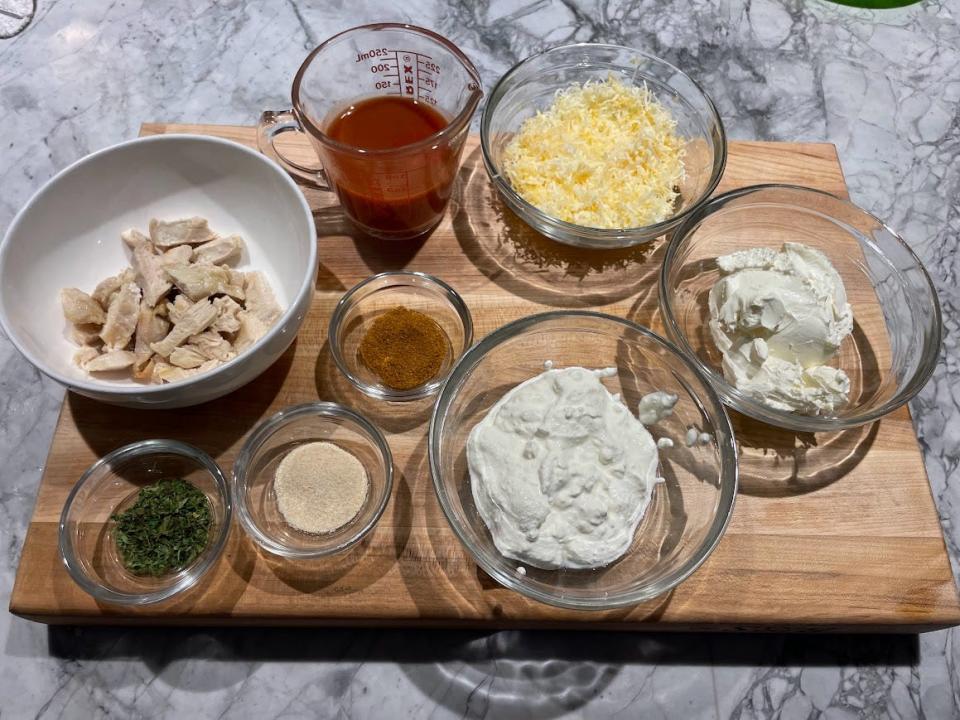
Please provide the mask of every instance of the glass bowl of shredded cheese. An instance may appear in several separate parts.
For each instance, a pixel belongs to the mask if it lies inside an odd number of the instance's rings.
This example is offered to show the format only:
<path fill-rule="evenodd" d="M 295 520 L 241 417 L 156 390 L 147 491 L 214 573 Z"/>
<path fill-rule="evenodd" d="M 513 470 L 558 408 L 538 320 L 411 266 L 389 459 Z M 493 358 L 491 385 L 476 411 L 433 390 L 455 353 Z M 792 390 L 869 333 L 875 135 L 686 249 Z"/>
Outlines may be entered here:
<path fill-rule="evenodd" d="M 315 402 L 286 408 L 257 426 L 244 443 L 233 468 L 234 495 L 239 519 L 245 531 L 261 548 L 276 556 L 292 559 L 320 558 L 347 550 L 365 537 L 379 521 L 391 496 L 393 473 L 392 453 L 380 430 L 360 414 L 335 403 Z"/>
<path fill-rule="evenodd" d="M 481 143 L 485 166 L 504 203 L 535 230 L 563 243 L 590 248 L 621 248 L 648 242 L 664 235 L 706 201 L 721 179 L 728 151 L 722 122 L 712 101 L 696 82 L 665 60 L 622 46 L 584 43 L 554 48 L 526 59 L 510 70 L 494 88 L 481 120 Z"/>
<path fill-rule="evenodd" d="M 590 311 L 552 311 L 515 320 L 489 334 L 464 354 L 440 392 L 430 424 L 428 448 L 431 475 L 437 497 L 451 527 L 480 567 L 500 584 L 543 603 L 574 609 L 601 610 L 637 604 L 663 595 L 692 574 L 709 556 L 722 536 L 732 512 L 738 480 L 737 455 L 729 419 L 707 376 L 672 344 L 643 327 L 622 318 Z M 617 479 L 630 478 L 629 486 L 647 482 L 626 461 L 632 449 L 649 448 L 641 463 L 656 476 L 640 502 Z M 572 386 L 569 405 L 562 402 L 564 373 L 584 376 L 584 370 L 601 384 Z M 488 443 L 486 455 L 479 437 L 492 426 L 505 431 Z M 617 439 L 618 430 L 640 422 L 646 429 Z M 649 412 L 657 399 L 665 401 L 658 412 Z M 520 525 L 520 533 L 510 541 L 510 528 Z M 602 545 L 622 547 L 610 556 Z M 584 562 L 597 549 L 601 560 Z M 550 553 L 562 547 L 548 562 L 540 551 Z M 523 398 L 516 393 L 524 388 L 534 391 Z M 630 514 L 632 527 L 619 521 Z"/>

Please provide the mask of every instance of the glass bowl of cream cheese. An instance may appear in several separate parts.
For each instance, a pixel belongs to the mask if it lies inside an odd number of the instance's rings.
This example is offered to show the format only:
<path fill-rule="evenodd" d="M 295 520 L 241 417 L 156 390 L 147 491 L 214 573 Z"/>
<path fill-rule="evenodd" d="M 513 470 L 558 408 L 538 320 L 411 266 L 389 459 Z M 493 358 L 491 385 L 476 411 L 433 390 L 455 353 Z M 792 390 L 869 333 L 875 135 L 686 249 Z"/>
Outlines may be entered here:
<path fill-rule="evenodd" d="M 660 276 L 661 307 L 668 335 L 710 378 L 724 401 L 739 412 L 772 425 L 800 432 L 834 431 L 872 422 L 903 405 L 923 387 L 933 372 L 941 344 L 941 309 L 931 280 L 922 263 L 902 238 L 876 217 L 841 198 L 814 189 L 783 185 L 759 185 L 733 191 L 714 198 L 679 227 L 666 253 Z"/>
<path fill-rule="evenodd" d="M 731 426 L 721 401 L 703 372 L 671 343 L 629 320 L 590 311 L 555 311 L 523 318 L 492 332 L 463 355 L 440 392 L 429 427 L 429 465 L 437 496 L 450 525 L 480 567 L 498 582 L 535 600 L 569 609 L 600 610 L 632 605 L 658 597 L 684 580 L 702 564 L 720 540 L 732 512 L 737 483 L 737 462 Z"/>

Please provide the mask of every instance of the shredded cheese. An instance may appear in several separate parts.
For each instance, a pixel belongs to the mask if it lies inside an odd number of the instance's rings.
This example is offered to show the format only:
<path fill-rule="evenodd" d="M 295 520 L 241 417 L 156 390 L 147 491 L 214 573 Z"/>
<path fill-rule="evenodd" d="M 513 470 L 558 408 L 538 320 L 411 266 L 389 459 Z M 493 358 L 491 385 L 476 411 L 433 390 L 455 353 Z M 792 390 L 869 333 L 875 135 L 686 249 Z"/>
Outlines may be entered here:
<path fill-rule="evenodd" d="M 556 218 L 582 226 L 607 229 L 635 228 L 662 221 L 672 215 L 678 195 L 677 186 L 683 176 L 683 140 L 676 134 L 676 121 L 647 88 L 625 84 L 611 74 L 605 81 L 590 81 L 558 91 L 551 107 L 525 120 L 504 151 L 503 170 L 516 192 L 535 207 Z"/>

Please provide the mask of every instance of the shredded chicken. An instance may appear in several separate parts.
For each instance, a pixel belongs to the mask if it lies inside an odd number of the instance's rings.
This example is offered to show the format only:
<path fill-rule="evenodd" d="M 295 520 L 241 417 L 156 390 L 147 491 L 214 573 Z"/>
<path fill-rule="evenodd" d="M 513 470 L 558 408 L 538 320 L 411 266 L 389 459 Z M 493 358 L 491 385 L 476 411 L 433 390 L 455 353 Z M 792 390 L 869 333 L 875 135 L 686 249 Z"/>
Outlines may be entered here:
<path fill-rule="evenodd" d="M 136 361 L 132 369 L 132 375 L 134 379 L 153 382 L 154 369 L 156 356 L 152 355 L 149 361 L 139 369 L 137 370 Z"/>
<path fill-rule="evenodd" d="M 126 268 L 124 271 L 117 275 L 108 278 L 100 282 L 95 288 L 91 296 L 95 300 L 99 303 L 104 310 L 108 309 L 113 297 L 120 289 L 123 284 L 134 281 L 135 276 L 131 268 Z"/>
<path fill-rule="evenodd" d="M 161 261 L 164 266 L 189 263 L 193 256 L 193 249 L 188 245 L 182 245 L 171 248 L 161 255 Z"/>
<path fill-rule="evenodd" d="M 155 254 L 149 244 L 140 244 L 132 250 L 132 264 L 136 274 L 137 281 L 143 292 L 143 297 L 148 306 L 152 308 L 167 294 L 171 287 L 171 283 L 168 278 L 161 257 Z"/>
<path fill-rule="evenodd" d="M 237 352 L 242 352 L 248 348 L 265 335 L 269 327 L 266 323 L 257 316 L 247 311 L 241 311 L 237 316 L 240 323 L 240 328 L 234 342 L 234 346 Z"/>
<path fill-rule="evenodd" d="M 245 309 L 256 316 L 267 326 L 272 325 L 280 316 L 282 312 L 268 283 L 261 272 L 247 272 L 245 276 Z"/>
<path fill-rule="evenodd" d="M 171 364 L 181 368 L 190 369 L 198 367 L 204 363 L 207 359 L 197 351 L 187 346 L 182 346 L 177 348 L 170 353 L 169 360 Z"/>
<path fill-rule="evenodd" d="M 205 372 L 211 369 L 218 367 L 223 364 L 220 360 L 212 359 L 207 361 L 197 369 L 201 372 Z"/>
<path fill-rule="evenodd" d="M 170 324 L 166 319 L 157 316 L 156 312 L 145 301 L 141 303 L 135 337 L 134 352 L 136 356 L 135 369 L 140 372 L 148 365 L 153 355 L 153 351 L 150 345 L 164 338 L 169 330 Z"/>
<path fill-rule="evenodd" d="M 241 271 L 235 270 L 227 267 L 230 285 L 240 289 L 242 291 L 245 285 L 245 274 Z M 242 300 L 246 297 L 243 293 L 240 295 L 232 295 L 236 298 Z"/>
<path fill-rule="evenodd" d="M 156 362 L 154 367 L 153 376 L 154 382 L 175 382 L 189 378 L 208 371 L 222 364 L 216 360 L 211 360 L 195 368 L 181 368 L 166 362 Z"/>
<path fill-rule="evenodd" d="M 151 347 L 155 353 L 163 357 L 168 357 L 173 350 L 184 342 L 191 336 L 196 335 L 207 329 L 216 319 L 218 314 L 217 310 L 208 299 L 193 305 L 174 326 L 167 336 L 160 341 L 152 343 Z"/>
<path fill-rule="evenodd" d="M 228 362 L 260 340 L 283 313 L 265 277 L 259 272 L 246 273 L 228 266 L 241 260 L 246 246 L 238 235 L 219 237 L 203 218 L 193 217 L 169 222 L 150 220 L 149 237 L 133 227 L 121 233 L 121 240 L 130 249 L 131 267 L 101 281 L 90 295 L 74 287 L 60 291 L 65 318 L 70 322 L 69 336 L 78 347 L 73 362 L 90 373 L 125 370 L 135 379 L 152 383 L 174 382 L 201 374 Z"/>
<path fill-rule="evenodd" d="M 71 325 L 71 340 L 76 344 L 80 346 L 92 346 L 101 344 L 100 331 L 102 326 L 91 323 L 89 324 L 75 324 Z"/>
<path fill-rule="evenodd" d="M 105 279 L 96 286 L 90 296 L 103 308 L 108 308 L 112 297 L 119 290 L 123 283 L 120 275 L 116 275 Z"/>
<path fill-rule="evenodd" d="M 129 368 L 135 363 L 135 356 L 133 352 L 122 350 L 112 350 L 101 355 L 99 355 L 83 363 L 82 368 L 90 372 L 114 371 Z"/>
<path fill-rule="evenodd" d="M 184 315 L 194 303 L 182 294 L 178 294 L 174 300 L 166 302 L 167 313 L 171 322 L 175 324 L 179 323 Z"/>
<path fill-rule="evenodd" d="M 175 264 L 167 267 L 166 271 L 175 284 L 189 299 L 197 301 L 215 294 L 225 294 L 238 299 L 244 299 L 244 292 L 242 284 L 236 285 L 231 283 L 231 277 L 228 269 L 222 266 L 199 264 Z"/>
<path fill-rule="evenodd" d="M 149 238 L 138 230 L 131 228 L 120 234 L 123 241 L 131 250 L 143 245 L 149 245 L 151 250 L 153 250 L 153 246 Z"/>
<path fill-rule="evenodd" d="M 213 330 L 224 333 L 232 333 L 237 332 L 240 328 L 240 323 L 237 317 L 238 313 L 242 310 L 242 306 L 230 297 L 226 296 L 222 296 L 214 299 L 213 304 L 218 309 L 219 315 L 215 323 L 211 326 Z"/>
<path fill-rule="evenodd" d="M 152 379 L 154 383 L 171 382 L 176 382 L 190 377 L 198 373 L 199 369 L 186 369 L 180 368 L 163 361 L 156 361 L 153 368 Z"/>
<path fill-rule="evenodd" d="M 93 323 L 102 325 L 106 319 L 106 315 L 99 303 L 90 296 L 76 288 L 64 288 L 61 292 L 61 302 L 65 317 L 71 322 L 77 324 Z"/>
<path fill-rule="evenodd" d="M 238 234 L 225 237 L 221 237 L 194 248 L 192 258 L 194 262 L 199 263 L 217 265 L 234 262 L 240 258 L 244 247 L 242 239 Z"/>
<path fill-rule="evenodd" d="M 141 291 L 138 285 L 132 281 L 122 286 L 110 304 L 100 336 L 107 348 L 113 350 L 120 350 L 126 347 L 134 333 L 138 319 Z"/>
<path fill-rule="evenodd" d="M 188 347 L 203 355 L 207 359 L 217 359 L 225 362 L 235 357 L 231 343 L 217 332 L 213 330 L 209 330 L 203 333 L 190 337 L 188 341 Z"/>
<path fill-rule="evenodd" d="M 217 237 L 209 228 L 207 220 L 198 217 L 184 219 L 167 222 L 151 219 L 149 226 L 150 238 L 156 247 L 164 249 L 183 244 L 202 244 L 213 240 Z"/>
<path fill-rule="evenodd" d="M 106 279 L 100 282 L 94 289 L 90 296 L 105 310 L 108 308 L 114 297 L 124 282 L 120 274 Z"/>
<path fill-rule="evenodd" d="M 74 355 L 74 363 L 82 368 L 87 363 L 100 355 L 99 351 L 95 348 L 90 346 L 84 346 L 77 351 Z"/>

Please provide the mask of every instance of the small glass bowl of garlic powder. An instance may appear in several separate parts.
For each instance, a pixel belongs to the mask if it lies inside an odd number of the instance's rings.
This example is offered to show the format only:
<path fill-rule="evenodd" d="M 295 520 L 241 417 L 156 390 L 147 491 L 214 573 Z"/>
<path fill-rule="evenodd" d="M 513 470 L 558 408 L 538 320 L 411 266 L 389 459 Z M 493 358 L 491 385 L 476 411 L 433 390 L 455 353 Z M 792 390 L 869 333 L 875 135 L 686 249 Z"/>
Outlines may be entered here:
<path fill-rule="evenodd" d="M 637 50 L 615 45 L 583 43 L 549 49 L 514 66 L 494 87 L 481 119 L 481 147 L 487 170 L 504 203 L 535 230 L 556 240 L 576 246 L 596 248 L 630 247 L 661 237 L 704 203 L 718 183 L 726 162 L 727 148 L 723 125 L 711 100 L 698 84 L 673 65 Z"/>
<path fill-rule="evenodd" d="M 298 559 L 316 558 L 344 551 L 359 542 L 378 523 L 390 496 L 393 479 L 393 462 L 390 450 L 380 430 L 360 414 L 334 403 L 318 402 L 285 408 L 257 426 L 246 440 L 234 465 L 233 477 L 235 502 L 241 524 L 250 537 L 265 550 L 277 556 Z"/>
<path fill-rule="evenodd" d="M 817 190 L 787 185 L 761 185 L 736 190 L 715 198 L 677 230 L 665 256 L 660 279 L 661 308 L 668 334 L 708 375 L 726 404 L 757 420 L 794 431 L 830 432 L 871 422 L 903 405 L 921 389 L 934 369 L 941 342 L 941 315 L 937 297 L 927 272 L 905 241 L 877 218 L 845 200 Z"/>

